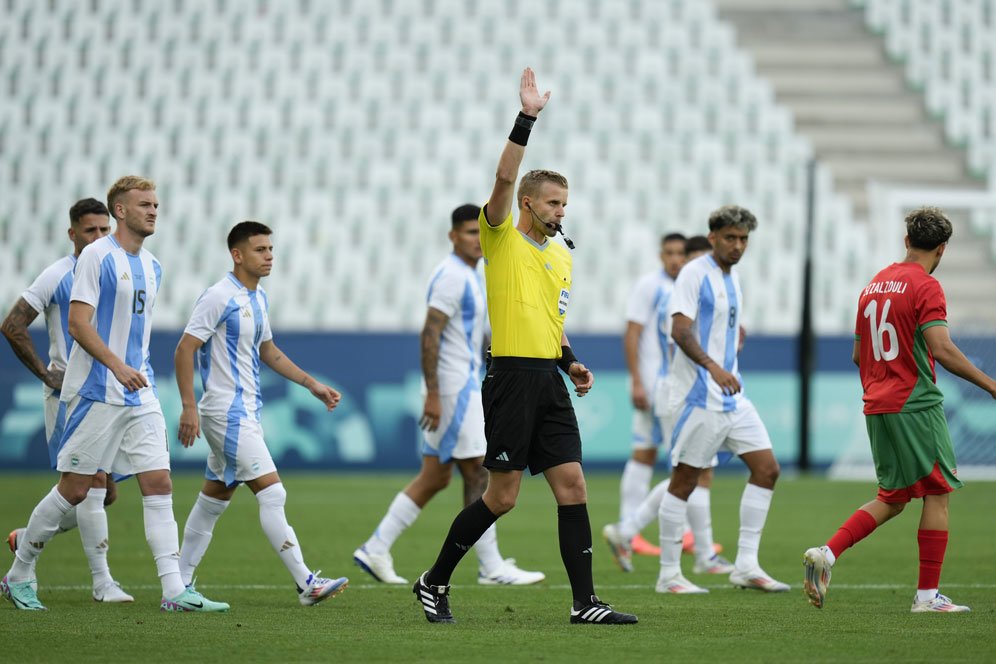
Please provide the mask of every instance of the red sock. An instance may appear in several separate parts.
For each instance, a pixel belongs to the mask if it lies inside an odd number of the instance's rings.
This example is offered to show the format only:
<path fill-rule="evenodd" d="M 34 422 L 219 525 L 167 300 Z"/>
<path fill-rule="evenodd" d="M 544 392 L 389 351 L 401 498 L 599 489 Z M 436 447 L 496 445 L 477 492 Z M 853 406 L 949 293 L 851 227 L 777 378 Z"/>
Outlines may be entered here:
<path fill-rule="evenodd" d="M 919 529 L 917 536 L 919 547 L 919 557 L 920 563 L 918 589 L 925 590 L 938 588 L 940 575 L 948 539 L 948 531 L 930 530 Z"/>
<path fill-rule="evenodd" d="M 836 557 L 840 557 L 841 553 L 869 535 L 878 526 L 873 515 L 859 508 L 840 528 L 826 544 Z"/>

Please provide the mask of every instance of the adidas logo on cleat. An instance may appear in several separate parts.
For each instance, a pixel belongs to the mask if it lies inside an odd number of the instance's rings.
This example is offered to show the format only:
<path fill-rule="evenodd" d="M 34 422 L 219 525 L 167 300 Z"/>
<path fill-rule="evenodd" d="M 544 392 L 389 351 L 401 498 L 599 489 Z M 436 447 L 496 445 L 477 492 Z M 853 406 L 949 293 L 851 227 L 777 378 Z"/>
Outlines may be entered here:
<path fill-rule="evenodd" d="M 431 586 L 424 582 L 425 574 L 422 574 L 415 583 L 412 590 L 421 605 L 426 619 L 431 623 L 444 623 L 451 624 L 456 622 L 450 610 L 448 599 L 449 586 Z"/>
<path fill-rule="evenodd" d="M 634 615 L 614 611 L 611 606 L 601 601 L 593 595 L 589 604 L 570 610 L 570 623 L 575 624 L 637 624 L 638 618 Z M 579 602 L 575 602 L 574 607 L 578 606 Z"/>

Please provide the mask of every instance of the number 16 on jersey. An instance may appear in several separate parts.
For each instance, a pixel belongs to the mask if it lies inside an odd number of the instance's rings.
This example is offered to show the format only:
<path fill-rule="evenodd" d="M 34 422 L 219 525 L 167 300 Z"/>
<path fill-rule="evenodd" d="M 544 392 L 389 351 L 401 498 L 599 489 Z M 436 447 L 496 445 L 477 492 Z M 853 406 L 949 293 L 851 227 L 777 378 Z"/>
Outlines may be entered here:
<path fill-rule="evenodd" d="M 895 326 L 887 321 L 891 305 L 891 299 L 886 299 L 882 308 L 881 319 L 877 317 L 878 301 L 874 300 L 869 301 L 862 315 L 869 320 L 873 354 L 876 361 L 891 361 L 897 358 L 899 354 L 899 347 L 898 336 Z"/>

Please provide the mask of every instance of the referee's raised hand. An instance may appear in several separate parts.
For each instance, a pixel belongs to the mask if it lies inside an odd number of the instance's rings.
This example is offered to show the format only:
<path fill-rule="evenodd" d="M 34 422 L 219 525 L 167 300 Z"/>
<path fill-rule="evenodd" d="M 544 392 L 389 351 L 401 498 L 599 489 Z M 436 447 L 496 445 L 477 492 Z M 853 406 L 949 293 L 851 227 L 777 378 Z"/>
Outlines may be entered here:
<path fill-rule="evenodd" d="M 573 362 L 569 368 L 568 375 L 575 387 L 575 391 L 578 396 L 582 397 L 588 393 L 592 387 L 594 382 L 594 375 L 586 366 L 579 362 Z"/>
<path fill-rule="evenodd" d="M 536 84 L 535 75 L 532 69 L 528 67 L 522 73 L 520 84 L 520 99 L 522 106 L 522 112 L 535 118 L 545 106 L 549 100 L 551 92 L 547 90 L 542 96 L 538 91 Z"/>

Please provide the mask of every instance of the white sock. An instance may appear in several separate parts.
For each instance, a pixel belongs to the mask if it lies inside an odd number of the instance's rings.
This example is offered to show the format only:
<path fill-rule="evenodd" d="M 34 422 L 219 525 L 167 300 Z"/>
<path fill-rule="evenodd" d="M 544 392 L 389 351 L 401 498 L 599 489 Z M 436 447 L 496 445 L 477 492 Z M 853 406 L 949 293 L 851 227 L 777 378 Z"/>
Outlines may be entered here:
<path fill-rule="evenodd" d="M 711 523 L 711 510 L 710 489 L 702 487 L 696 487 L 690 495 L 688 501 L 687 517 L 694 537 L 695 554 L 698 560 L 704 561 L 712 558 L 714 554 L 713 543 L 713 533 Z"/>
<path fill-rule="evenodd" d="M 70 531 L 78 526 L 77 511 L 77 507 L 73 506 L 63 517 L 59 522 L 57 534 L 59 534 Z"/>
<path fill-rule="evenodd" d="M 221 515 L 229 505 L 228 501 L 212 498 L 201 492 L 198 497 L 186 521 L 180 555 L 179 565 L 182 580 L 185 585 L 190 585 L 193 580 L 195 570 L 200 563 L 212 539 L 213 529 Z"/>
<path fill-rule="evenodd" d="M 500 554 L 497 542 L 496 528 L 496 524 L 492 524 L 481 536 L 474 546 L 475 552 L 478 558 L 481 570 L 487 575 L 493 573 L 502 565 L 504 561 Z"/>
<path fill-rule="evenodd" d="M 619 528 L 621 536 L 628 541 L 634 537 L 658 517 L 661 502 L 669 486 L 669 480 L 664 480 L 654 487 L 647 496 L 629 516 L 622 521 Z"/>
<path fill-rule="evenodd" d="M 418 517 L 421 510 L 413 500 L 402 491 L 395 496 L 387 512 L 374 532 L 364 545 L 368 552 L 376 554 L 385 554 L 389 552 L 393 544 L 405 529 L 411 526 Z"/>
<path fill-rule="evenodd" d="M 660 558 L 660 578 L 667 579 L 681 573 L 680 560 L 682 550 L 682 538 L 688 503 L 680 499 L 667 491 L 663 497 L 659 508 Z"/>
<path fill-rule="evenodd" d="M 740 526 L 737 555 L 735 565 L 738 571 L 748 571 L 759 567 L 758 554 L 761 535 L 771 503 L 773 491 L 748 483 L 742 495 L 740 510 Z"/>
<path fill-rule="evenodd" d="M 177 526 L 173 512 L 172 495 L 154 495 L 152 496 L 143 496 L 143 509 L 146 538 L 157 566 L 157 570 L 162 586 L 163 597 L 170 599 L 176 598 L 185 591 L 179 569 L 179 542 Z"/>
<path fill-rule="evenodd" d="M 932 600 L 936 597 L 938 593 L 938 589 L 934 588 L 935 589 L 917 589 L 917 601 L 922 602 L 928 602 Z"/>
<path fill-rule="evenodd" d="M 295 532 L 287 522 L 284 509 L 287 495 L 282 483 L 276 483 L 260 491 L 256 495 L 259 506 L 260 523 L 265 534 L 276 552 L 291 574 L 297 586 L 303 591 L 306 587 L 312 573 L 305 564 Z"/>
<path fill-rule="evenodd" d="M 653 466 L 642 463 L 630 458 L 625 465 L 620 484 L 620 522 L 628 517 L 637 509 L 647 496 L 650 488 L 650 484 L 653 474 Z"/>
<path fill-rule="evenodd" d="M 58 525 L 63 517 L 72 507 L 58 491 L 57 486 L 53 488 L 34 508 L 14 557 L 14 562 L 7 575 L 10 582 L 22 582 L 34 579 L 34 563 L 48 541 L 58 532 Z"/>
<path fill-rule="evenodd" d="M 86 497 L 76 508 L 79 532 L 85 554 L 87 558 L 92 575 L 93 587 L 97 589 L 113 580 L 109 571 L 107 560 L 109 542 L 108 537 L 108 524 L 104 504 L 107 492 L 107 488 L 90 488 Z"/>

